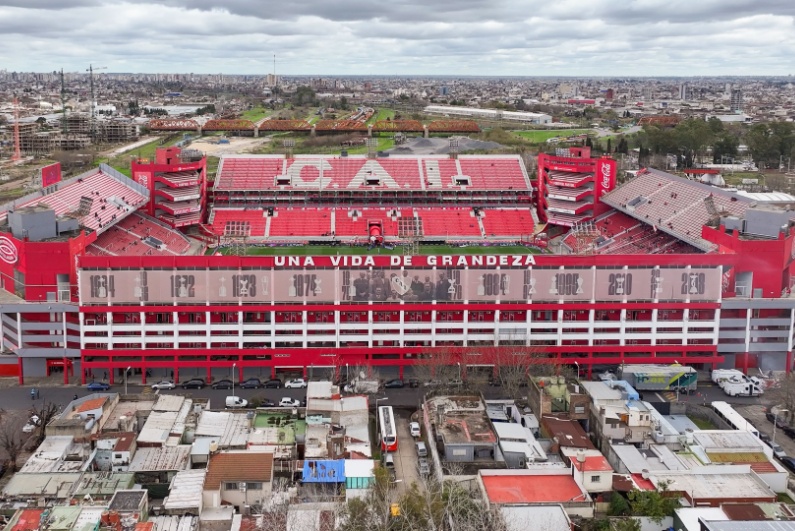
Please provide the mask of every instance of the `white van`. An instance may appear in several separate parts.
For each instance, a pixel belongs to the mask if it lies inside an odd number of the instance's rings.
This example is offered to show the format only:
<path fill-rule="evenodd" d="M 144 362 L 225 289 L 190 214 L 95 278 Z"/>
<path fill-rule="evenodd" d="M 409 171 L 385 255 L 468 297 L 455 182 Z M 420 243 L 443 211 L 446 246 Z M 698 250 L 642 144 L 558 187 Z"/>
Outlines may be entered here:
<path fill-rule="evenodd" d="M 240 397 L 236 396 L 227 396 L 225 400 L 225 405 L 227 409 L 240 408 L 246 408 L 248 405 L 248 401 Z"/>

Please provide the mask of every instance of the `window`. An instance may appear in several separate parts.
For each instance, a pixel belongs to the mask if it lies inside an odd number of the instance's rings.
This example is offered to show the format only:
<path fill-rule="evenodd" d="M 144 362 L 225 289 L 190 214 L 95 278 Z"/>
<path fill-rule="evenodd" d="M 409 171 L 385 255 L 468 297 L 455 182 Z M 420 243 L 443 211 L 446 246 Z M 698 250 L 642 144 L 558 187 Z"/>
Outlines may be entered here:
<path fill-rule="evenodd" d="M 575 414 L 581 414 L 585 412 L 585 410 L 584 406 L 575 406 L 574 410 Z"/>
<path fill-rule="evenodd" d="M 592 483 L 599 483 L 600 481 L 601 476 L 597 475 L 593 475 L 590 479 Z"/>
<path fill-rule="evenodd" d="M 114 453 L 114 458 L 116 459 L 120 459 L 122 458 L 122 454 L 120 453 L 116 453 L 115 455 Z"/>
<path fill-rule="evenodd" d="M 263 486 L 262 482 L 250 482 L 246 484 L 247 489 L 250 490 L 262 490 Z"/>
<path fill-rule="evenodd" d="M 239 484 L 235 482 L 228 482 L 224 483 L 224 489 L 228 491 L 233 490 L 239 490 Z"/>

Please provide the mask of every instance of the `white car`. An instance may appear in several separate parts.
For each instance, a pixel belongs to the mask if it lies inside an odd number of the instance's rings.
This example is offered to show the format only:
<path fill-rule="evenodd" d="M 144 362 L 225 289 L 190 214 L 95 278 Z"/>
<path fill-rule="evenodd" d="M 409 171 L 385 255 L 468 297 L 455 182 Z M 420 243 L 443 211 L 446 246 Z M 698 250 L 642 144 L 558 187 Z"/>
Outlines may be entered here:
<path fill-rule="evenodd" d="M 420 426 L 418 422 L 410 422 L 409 427 L 411 436 L 414 438 L 418 438 L 421 437 L 421 430 Z"/>
<path fill-rule="evenodd" d="M 151 385 L 152 390 L 168 390 L 175 389 L 176 387 L 175 383 L 170 380 L 163 380 L 158 382 Z"/>
<path fill-rule="evenodd" d="M 280 401 L 278 405 L 280 406 L 278 407 L 299 407 L 300 405 L 300 401 L 296 399 L 294 399 L 287 397 L 283 397 Z"/>
<path fill-rule="evenodd" d="M 293 379 L 285 382 L 284 387 L 287 388 L 299 389 L 307 387 L 307 382 L 302 378 Z"/>
<path fill-rule="evenodd" d="M 22 429 L 23 433 L 31 433 L 35 430 L 37 426 L 29 421 Z"/>

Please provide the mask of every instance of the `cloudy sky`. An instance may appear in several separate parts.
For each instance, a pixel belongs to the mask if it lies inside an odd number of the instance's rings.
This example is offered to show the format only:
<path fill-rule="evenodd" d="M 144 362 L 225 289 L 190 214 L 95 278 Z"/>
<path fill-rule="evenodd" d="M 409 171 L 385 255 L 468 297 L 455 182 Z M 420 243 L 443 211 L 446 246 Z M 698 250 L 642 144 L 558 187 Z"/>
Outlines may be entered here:
<path fill-rule="evenodd" d="M 795 74 L 795 0 L 401 0 L 376 2 L 367 0 L 131 0 L 0 0 L 0 68 L 19 71 L 85 70 L 91 62 L 114 72 L 173 72 L 261 74 L 272 72 L 273 53 L 277 55 L 277 73 L 288 75 L 480 75 L 507 76 L 570 75 L 574 76 L 709 75 L 772 75 Z"/>

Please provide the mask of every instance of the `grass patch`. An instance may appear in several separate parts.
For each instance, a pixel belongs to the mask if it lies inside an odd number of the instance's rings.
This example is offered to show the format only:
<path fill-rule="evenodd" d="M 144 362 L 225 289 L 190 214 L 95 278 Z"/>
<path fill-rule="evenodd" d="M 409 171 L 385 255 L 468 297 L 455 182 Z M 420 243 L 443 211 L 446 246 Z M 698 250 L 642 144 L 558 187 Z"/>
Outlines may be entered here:
<path fill-rule="evenodd" d="M 778 502 L 782 502 L 788 504 L 788 505 L 795 504 L 795 501 L 789 496 L 785 493 L 777 493 L 777 500 Z"/>
<path fill-rule="evenodd" d="M 707 419 L 705 419 L 694 417 L 687 417 L 701 430 L 714 430 L 719 428 L 716 425 Z"/>
<path fill-rule="evenodd" d="M 308 245 L 291 247 L 287 246 L 251 246 L 247 250 L 247 255 L 256 256 L 291 255 L 306 256 L 364 255 L 380 256 L 403 255 L 403 247 L 396 247 L 392 249 L 376 248 L 369 251 L 367 246 L 332 245 Z M 515 255 L 536 254 L 540 252 L 536 249 L 518 245 L 504 246 L 471 246 L 463 247 L 448 245 L 420 245 L 417 252 L 421 255 L 469 255 L 478 254 L 501 255 Z M 224 247 L 220 252 L 225 255 L 233 255 L 233 249 Z M 217 250 L 208 250 L 206 254 L 213 254 Z"/>
<path fill-rule="evenodd" d="M 256 122 L 268 116 L 273 111 L 260 106 L 258 106 L 246 111 L 241 114 L 241 118 L 252 121 L 252 122 Z"/>
<path fill-rule="evenodd" d="M 390 149 L 395 145 L 393 137 L 379 137 L 373 136 L 378 142 L 377 149 L 379 151 Z M 347 148 L 348 153 L 352 155 L 356 155 L 367 154 L 368 150 L 367 146 L 354 146 L 356 147 Z"/>
<path fill-rule="evenodd" d="M 565 138 L 576 135 L 585 134 L 592 134 L 595 132 L 590 129 L 569 129 L 565 130 L 537 130 L 515 131 L 512 133 L 531 143 L 540 143 L 545 142 L 549 139 L 558 137 Z"/>
<path fill-rule="evenodd" d="M 376 112 L 367 122 L 369 124 L 373 124 L 378 121 L 389 119 L 393 119 L 396 113 L 395 110 L 383 108 L 379 108 Z"/>

